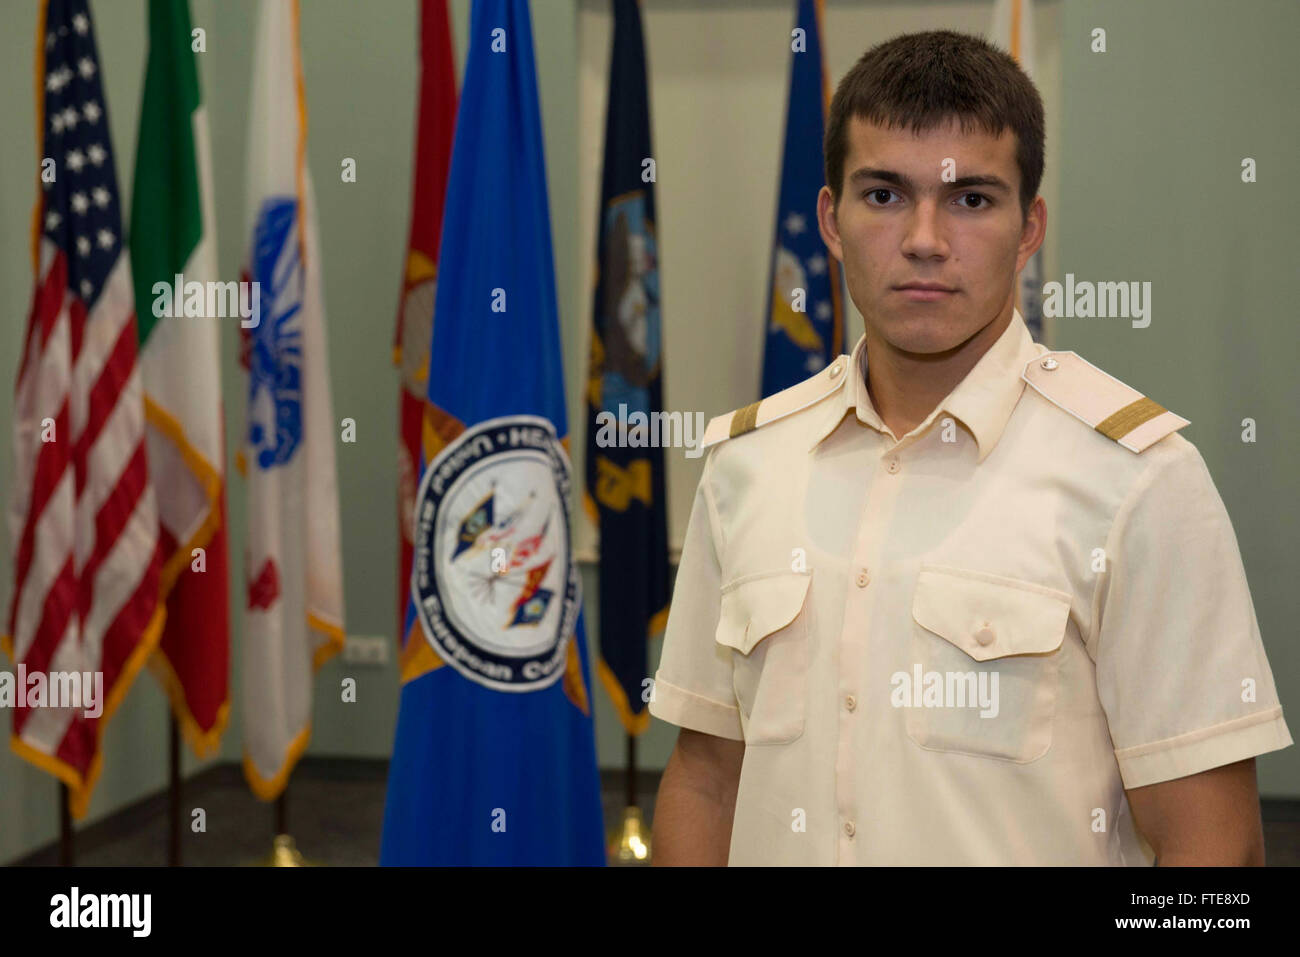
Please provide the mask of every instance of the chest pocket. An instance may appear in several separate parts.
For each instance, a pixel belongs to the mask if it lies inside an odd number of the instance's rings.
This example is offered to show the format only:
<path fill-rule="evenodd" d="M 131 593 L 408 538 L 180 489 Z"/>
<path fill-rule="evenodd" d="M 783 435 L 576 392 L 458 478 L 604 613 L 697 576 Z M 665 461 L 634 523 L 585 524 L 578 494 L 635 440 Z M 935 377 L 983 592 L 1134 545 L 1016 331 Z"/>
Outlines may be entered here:
<path fill-rule="evenodd" d="M 783 571 L 748 576 L 722 588 L 720 617 L 715 636 L 717 643 L 733 649 L 733 685 L 741 713 L 742 727 L 747 745 L 782 744 L 796 740 L 803 734 L 808 693 L 809 625 L 806 600 L 811 575 Z"/>
<path fill-rule="evenodd" d="M 911 687 L 912 698 L 904 700 L 906 732 L 915 743 L 928 750 L 958 752 L 1025 763 L 1041 758 L 1051 747 L 1061 654 L 1070 606 L 1068 594 L 1033 583 L 979 572 L 922 563 L 913 599 L 912 670 L 908 680 L 915 686 L 917 670 L 922 673 L 921 688 Z"/>

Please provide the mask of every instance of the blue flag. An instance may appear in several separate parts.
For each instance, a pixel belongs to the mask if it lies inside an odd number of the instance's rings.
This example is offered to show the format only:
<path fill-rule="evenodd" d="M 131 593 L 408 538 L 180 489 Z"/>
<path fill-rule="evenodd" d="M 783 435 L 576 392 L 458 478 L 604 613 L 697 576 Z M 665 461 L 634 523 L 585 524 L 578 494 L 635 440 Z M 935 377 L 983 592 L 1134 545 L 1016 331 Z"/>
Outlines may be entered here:
<path fill-rule="evenodd" d="M 638 0 L 613 0 L 614 34 L 611 53 L 601 197 L 597 235 L 593 320 L 587 394 L 587 447 L 584 504 L 600 534 L 599 629 L 601 652 L 598 673 L 629 736 L 647 730 L 651 718 L 642 694 L 647 675 L 647 638 L 663 631 L 668 612 L 669 575 L 663 438 L 653 442 L 637 419 L 646 424 L 662 412 L 662 347 L 654 182 L 643 180 L 644 159 L 653 156 L 644 47 Z"/>
<path fill-rule="evenodd" d="M 475 0 L 446 198 L 424 421 L 421 480 L 416 499 L 412 577 L 401 663 L 403 687 L 387 795 L 380 862 L 385 865 L 598 865 L 606 862 L 579 575 L 572 556 L 569 506 L 572 489 L 542 132 L 527 0 Z"/>
<path fill-rule="evenodd" d="M 797 32 L 793 38 L 782 175 L 774 237 L 765 326 L 765 344 L 761 396 L 767 396 L 795 384 L 820 371 L 843 350 L 843 306 L 839 265 L 826 248 L 818 232 L 817 195 L 825 180 L 823 144 L 825 112 L 827 101 L 820 26 L 820 0 L 797 0 Z"/>

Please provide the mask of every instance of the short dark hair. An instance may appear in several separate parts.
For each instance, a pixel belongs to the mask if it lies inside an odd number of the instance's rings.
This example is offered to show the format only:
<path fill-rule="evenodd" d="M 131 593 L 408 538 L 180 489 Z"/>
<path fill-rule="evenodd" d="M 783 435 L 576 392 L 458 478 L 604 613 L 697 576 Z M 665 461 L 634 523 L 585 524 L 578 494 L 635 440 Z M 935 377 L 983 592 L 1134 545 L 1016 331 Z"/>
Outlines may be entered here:
<path fill-rule="evenodd" d="M 840 81 L 831 102 L 824 140 L 826 180 L 838 208 L 844 181 L 849 120 L 855 116 L 881 126 L 924 132 L 956 119 L 964 133 L 977 126 L 996 137 L 1009 127 L 1016 136 L 1016 157 L 1020 175 L 1020 200 L 1023 217 L 1037 194 L 1044 169 L 1044 110 L 1036 87 L 1012 56 L 977 36 L 944 30 L 901 35 L 870 48 Z"/>

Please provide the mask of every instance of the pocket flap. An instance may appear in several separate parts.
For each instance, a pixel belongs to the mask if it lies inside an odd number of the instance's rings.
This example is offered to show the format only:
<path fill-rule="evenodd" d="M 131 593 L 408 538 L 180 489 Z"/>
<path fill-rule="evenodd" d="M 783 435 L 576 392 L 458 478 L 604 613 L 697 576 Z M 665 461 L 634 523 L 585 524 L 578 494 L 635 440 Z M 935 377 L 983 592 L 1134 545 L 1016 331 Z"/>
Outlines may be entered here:
<path fill-rule="evenodd" d="M 720 616 L 715 636 L 718 643 L 731 647 L 747 655 L 760 640 L 790 624 L 798 615 L 803 606 L 811 575 L 792 572 L 779 572 L 747 577 L 722 588 Z"/>
<path fill-rule="evenodd" d="M 1033 583 L 967 570 L 922 564 L 914 596 L 913 617 L 918 624 L 945 639 L 976 660 L 981 661 L 1012 655 L 1053 652 L 1062 643 L 1070 607 L 1069 596 L 1063 592 Z"/>

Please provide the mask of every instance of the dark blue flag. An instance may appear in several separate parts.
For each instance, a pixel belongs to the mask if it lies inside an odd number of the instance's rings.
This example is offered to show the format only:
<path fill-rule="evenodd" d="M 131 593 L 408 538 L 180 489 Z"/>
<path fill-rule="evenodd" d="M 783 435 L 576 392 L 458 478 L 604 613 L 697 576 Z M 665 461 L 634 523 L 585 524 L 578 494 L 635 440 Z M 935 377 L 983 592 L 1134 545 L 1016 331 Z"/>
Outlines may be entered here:
<path fill-rule="evenodd" d="M 673 439 L 650 425 L 662 410 L 662 346 L 654 184 L 647 161 L 652 157 L 645 51 L 637 0 L 614 0 L 614 36 L 611 56 L 602 185 L 597 234 L 593 320 L 587 401 L 587 444 L 584 507 L 600 531 L 599 624 L 601 655 L 599 674 L 629 735 L 641 734 L 650 724 L 644 699 L 648 637 L 663 631 L 668 609 L 668 570 L 663 442 Z"/>

